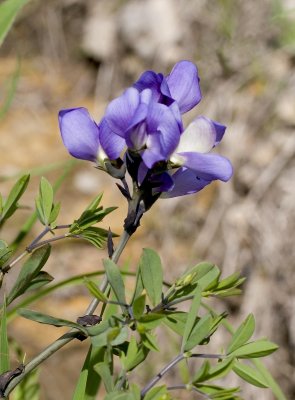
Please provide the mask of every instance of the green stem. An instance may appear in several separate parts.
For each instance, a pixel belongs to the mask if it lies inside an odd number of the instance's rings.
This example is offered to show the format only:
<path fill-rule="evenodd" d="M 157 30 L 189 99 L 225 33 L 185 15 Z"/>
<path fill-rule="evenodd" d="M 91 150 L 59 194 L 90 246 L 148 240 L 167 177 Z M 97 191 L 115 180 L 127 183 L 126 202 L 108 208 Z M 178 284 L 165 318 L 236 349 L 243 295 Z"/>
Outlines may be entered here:
<path fill-rule="evenodd" d="M 11 392 L 24 378 L 28 374 L 53 354 L 78 336 L 79 332 L 71 330 L 62 336 L 52 343 L 47 347 L 27 364 L 26 364 L 24 373 L 18 376 L 10 382 L 5 391 L 5 397 L 6 399 Z M 117 262 L 128 241 L 130 237 L 128 233 L 124 231 L 122 235 L 119 243 L 112 257 L 113 262 Z M 90 304 L 85 313 L 86 314 L 93 314 L 99 302 L 96 298 Z M 100 290 L 105 290 L 108 284 L 106 276 L 105 276 L 100 286 Z"/>

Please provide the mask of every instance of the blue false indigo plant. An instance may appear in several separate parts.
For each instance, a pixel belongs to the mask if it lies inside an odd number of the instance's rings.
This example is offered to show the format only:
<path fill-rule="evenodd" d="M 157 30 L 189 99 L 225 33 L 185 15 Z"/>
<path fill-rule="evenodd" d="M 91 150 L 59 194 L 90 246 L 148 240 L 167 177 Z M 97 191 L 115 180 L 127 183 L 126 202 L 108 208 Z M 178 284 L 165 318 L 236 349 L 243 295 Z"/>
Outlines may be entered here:
<path fill-rule="evenodd" d="M 177 389 L 191 391 L 191 397 L 224 400 L 242 399 L 239 388 L 214 384 L 214 380 L 233 373 L 258 388 L 271 388 L 277 399 L 285 399 L 278 386 L 258 358 L 267 356 L 277 349 L 276 345 L 266 339 L 252 340 L 256 321 L 251 313 L 236 330 L 227 321 L 227 313 L 219 313 L 210 307 L 207 298 L 237 295 L 244 280 L 237 273 L 222 279 L 220 269 L 212 263 L 202 262 L 189 269 L 173 282 L 167 284 L 163 279 L 163 269 L 159 255 L 151 249 L 144 249 L 135 274 L 133 289 L 127 291 L 124 283 L 126 275 L 118 266 L 119 257 L 131 236 L 136 232 L 143 216 L 158 199 L 164 199 L 196 193 L 215 180 L 228 181 L 232 175 L 232 166 L 229 160 L 210 151 L 222 141 L 226 126 L 203 116 L 196 117 L 187 127 L 183 126 L 182 115 L 195 107 L 202 100 L 197 67 L 187 60 L 176 64 L 168 76 L 148 70 L 119 97 L 110 102 L 101 121 L 96 123 L 84 107 L 60 110 L 59 124 L 63 142 L 70 154 L 76 158 L 93 162 L 98 169 L 106 172 L 114 178 L 122 195 L 128 203 L 128 212 L 124 222 L 124 229 L 116 248 L 113 242 L 114 234 L 96 225 L 116 207 L 104 208 L 101 204 L 102 196 L 98 195 L 74 222 L 61 226 L 57 222 L 61 205 L 54 200 L 56 185 L 52 186 L 45 178 L 41 179 L 35 214 L 10 246 L 1 239 L 0 250 L 1 285 L 10 269 L 26 257 L 15 283 L 3 298 L 1 318 L 1 344 L 0 397 L 7 398 L 13 389 L 17 400 L 18 387 L 24 390 L 34 376 L 32 372 L 50 356 L 72 340 L 88 340 L 89 348 L 80 377 L 73 392 L 73 400 L 95 399 L 100 388 L 104 386 L 106 400 L 140 400 L 173 399 Z M 82 239 L 101 249 L 107 243 L 109 258 L 102 261 L 104 274 L 100 282 L 93 278 L 101 273 L 86 274 L 52 285 L 53 277 L 43 270 L 54 242 L 67 238 Z M 17 313 L 23 317 L 39 323 L 70 327 L 68 331 L 26 364 L 10 367 L 7 323 Z M 83 316 L 77 316 L 76 321 L 69 321 L 24 308 L 46 294 L 61 287 L 70 281 L 85 285 L 93 299 Z M 29 182 L 29 176 L 22 176 L 0 206 L 0 225 L 4 224 L 18 208 L 19 201 Z M 167 353 L 169 346 L 160 348 L 157 337 L 162 331 L 176 337 L 175 354 L 165 366 L 160 362 L 156 368 L 150 365 L 150 352 Z M 15 252 L 37 217 L 45 229 L 16 257 Z M 210 348 L 214 348 L 213 334 L 223 325 L 230 333 L 232 337 L 213 353 L 205 349 L 210 341 Z M 183 359 L 188 367 L 185 381 L 175 377 L 173 384 L 165 384 L 165 376 L 179 364 L 184 367 Z M 137 367 L 144 362 L 150 377 L 142 386 L 133 382 Z M 191 359 L 198 359 L 198 363 L 192 363 Z"/>

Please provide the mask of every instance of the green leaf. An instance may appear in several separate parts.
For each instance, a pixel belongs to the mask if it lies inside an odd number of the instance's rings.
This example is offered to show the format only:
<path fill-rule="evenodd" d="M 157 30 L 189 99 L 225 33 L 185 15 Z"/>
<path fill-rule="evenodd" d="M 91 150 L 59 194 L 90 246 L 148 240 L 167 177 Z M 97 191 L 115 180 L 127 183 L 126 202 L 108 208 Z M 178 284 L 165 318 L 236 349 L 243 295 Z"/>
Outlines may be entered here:
<path fill-rule="evenodd" d="M 194 294 L 194 298 L 191 304 L 191 306 L 187 316 L 187 318 L 183 334 L 182 347 L 181 345 L 182 352 L 185 347 L 189 337 L 195 324 L 198 313 L 201 303 L 201 288 L 197 287 Z"/>
<path fill-rule="evenodd" d="M 16 17 L 16 16 L 21 9 L 29 0 L 6 0 L 0 4 L 0 46 L 1 46 L 14 21 Z"/>
<path fill-rule="evenodd" d="M 167 395 L 167 389 L 165 385 L 161 385 L 163 386 L 158 386 L 154 387 L 148 391 L 144 397 L 144 400 L 160 400 L 166 393 Z"/>
<path fill-rule="evenodd" d="M 219 269 L 216 265 L 206 263 L 197 264 L 201 272 L 207 271 L 206 272 L 197 282 L 202 287 L 203 291 L 207 291 L 217 286 L 219 277 L 221 273 Z"/>
<path fill-rule="evenodd" d="M 195 324 L 184 346 L 184 351 L 188 351 L 192 349 L 194 347 L 202 342 L 202 340 L 208 336 L 212 322 L 212 317 L 208 314 L 204 316 Z"/>
<path fill-rule="evenodd" d="M 244 380 L 249 383 L 255 386 L 262 388 L 268 388 L 268 386 L 267 382 L 261 374 L 256 369 L 238 361 L 235 361 L 232 370 L 239 376 Z"/>
<path fill-rule="evenodd" d="M 138 345 L 134 336 L 132 336 L 129 343 L 127 353 L 124 362 L 124 366 L 126 370 L 126 371 L 130 371 L 145 360 L 149 351 L 145 346 L 141 343 Z"/>
<path fill-rule="evenodd" d="M 233 336 L 228 346 L 227 350 L 227 354 L 231 353 L 246 343 L 252 336 L 254 332 L 255 328 L 255 320 L 253 314 L 251 314 L 247 316 L 247 317 L 239 327 Z"/>
<path fill-rule="evenodd" d="M 7 330 L 6 308 L 6 298 L 4 297 L 1 315 L 0 344 L 0 374 L 4 373 L 10 369 L 9 348 Z"/>
<path fill-rule="evenodd" d="M 82 332 L 86 335 L 88 336 L 88 332 L 87 329 L 76 323 L 63 319 L 53 317 L 49 315 L 38 312 L 32 310 L 22 309 L 18 309 L 18 314 L 25 318 L 39 323 L 51 325 L 58 327 L 66 326 L 72 328 L 76 329 Z"/>
<path fill-rule="evenodd" d="M 208 380 L 211 379 L 218 379 L 224 376 L 229 373 L 232 369 L 233 362 L 235 362 L 230 357 L 219 362 L 214 366 L 210 368 L 210 370 L 206 379 Z"/>
<path fill-rule="evenodd" d="M 13 300 L 21 295 L 31 286 L 31 282 L 37 277 L 40 271 L 47 261 L 49 257 L 51 249 L 50 245 L 46 245 L 34 251 L 30 257 L 24 264 L 19 274 L 15 283 L 8 296 L 7 300 L 7 304 L 10 304 Z"/>
<path fill-rule="evenodd" d="M 114 389 L 114 384 L 111 372 L 109 367 L 106 363 L 102 362 L 100 362 L 94 366 L 94 370 L 98 373 L 101 378 L 103 382 L 107 393 L 112 392 Z"/>
<path fill-rule="evenodd" d="M 167 315 L 166 314 L 166 319 L 164 321 L 165 325 L 166 325 L 176 333 L 181 336 L 183 336 L 184 331 L 187 318 L 187 313 L 185 312 L 172 312 Z"/>
<path fill-rule="evenodd" d="M 136 273 L 136 280 L 134 292 L 132 298 L 131 304 L 133 304 L 134 300 L 139 297 L 142 293 L 144 288 L 142 283 L 142 279 L 141 274 L 140 267 L 138 267 Z"/>
<path fill-rule="evenodd" d="M 127 305 L 125 294 L 125 286 L 119 269 L 115 263 L 111 260 L 106 258 L 103 262 L 106 272 L 108 280 L 119 303 L 123 305 Z M 123 307 L 123 311 L 125 311 L 124 306 Z"/>
<path fill-rule="evenodd" d="M 11 75 L 8 79 L 7 92 L 4 100 L 3 103 L 0 108 L 0 121 L 6 115 L 10 107 L 14 97 L 19 79 L 20 75 L 20 61 L 18 58 L 15 69 Z M 1 194 L 0 197 L 0 216 L 2 212 L 1 207 Z"/>
<path fill-rule="evenodd" d="M 163 274 L 161 261 L 159 256 L 154 250 L 150 249 L 143 249 L 143 253 L 140 260 L 140 269 L 142 280 L 143 285 L 147 292 L 147 294 L 151 301 L 154 306 L 160 303 L 161 299 L 163 279 Z"/>
<path fill-rule="evenodd" d="M 12 251 L 8 246 L 6 242 L 2 240 L 0 240 L 0 268 L 8 261 L 11 255 Z"/>
<path fill-rule="evenodd" d="M 139 319 L 143 314 L 145 310 L 146 295 L 144 294 L 135 299 L 133 302 L 132 306 L 133 314 L 135 319 Z"/>
<path fill-rule="evenodd" d="M 88 241 L 99 249 L 103 248 L 103 247 L 106 242 L 108 235 L 108 231 L 102 228 L 96 227 L 88 227 L 79 234 L 79 238 L 80 237 Z M 113 237 L 117 235 L 111 234 L 113 235 Z"/>
<path fill-rule="evenodd" d="M 41 179 L 39 187 L 39 196 L 42 213 L 44 220 L 42 221 L 45 225 L 49 225 L 49 222 L 53 205 L 53 189 L 51 185 L 45 177 L 41 177 Z"/>
<path fill-rule="evenodd" d="M 160 351 L 160 350 L 156 341 L 156 340 L 155 336 L 148 332 L 144 332 L 146 333 L 141 334 L 141 337 L 143 345 L 148 349 L 152 351 Z"/>
<path fill-rule="evenodd" d="M 237 272 L 235 272 L 235 273 L 220 281 L 217 287 L 217 290 L 222 290 L 231 288 L 236 287 L 240 285 L 244 282 L 246 278 L 240 278 L 240 274 Z"/>
<path fill-rule="evenodd" d="M 54 280 L 54 279 L 50 274 L 45 271 L 40 271 L 36 277 L 32 279 L 31 283 L 30 284 L 27 289 L 27 291 L 30 291 L 38 289 L 46 285 Z"/>
<path fill-rule="evenodd" d="M 11 190 L 3 206 L 3 209 L 2 214 L 0 217 L 0 225 L 14 213 L 18 207 L 17 203 L 20 198 L 25 191 L 29 182 L 30 176 L 29 174 L 22 176 L 16 183 Z M 1 16 L 0 18 L 0 25 L 1 23 Z M 1 7 L 0 10 L 1 12 Z"/>
<path fill-rule="evenodd" d="M 149 330 L 154 329 L 162 323 L 163 319 L 167 318 L 166 317 L 165 314 L 151 313 L 144 315 L 138 319 L 138 323 L 144 327 L 146 332 L 146 330 Z"/>
<path fill-rule="evenodd" d="M 287 400 L 286 396 L 284 394 L 279 386 L 272 376 L 263 363 L 260 359 L 254 359 L 250 361 L 255 365 L 255 366 L 260 373 L 264 378 L 267 383 L 269 388 L 271 389 L 277 400 Z"/>
<path fill-rule="evenodd" d="M 200 368 L 199 368 L 191 381 L 196 384 L 203 381 L 207 380 L 207 376 L 209 375 L 210 368 L 210 364 L 208 360 L 205 360 L 202 364 Z"/>
<path fill-rule="evenodd" d="M 86 208 L 86 210 L 95 211 L 98 207 L 102 199 L 103 195 L 103 193 L 101 193 L 97 195 L 90 203 Z"/>
<path fill-rule="evenodd" d="M 49 225 L 50 225 L 54 224 L 59 214 L 61 206 L 61 203 L 59 202 L 55 204 L 54 204 L 50 214 L 49 221 L 48 220 Z"/>
<path fill-rule="evenodd" d="M 86 278 L 85 277 L 84 282 L 85 284 L 90 293 L 99 300 L 104 303 L 108 303 L 108 299 L 95 283 L 90 280 Z"/>
<path fill-rule="evenodd" d="M 257 358 L 266 356 L 272 353 L 278 349 L 278 346 L 274 343 L 264 339 L 263 339 L 252 342 L 248 343 L 247 343 L 231 353 L 230 355 L 235 357 L 238 358 Z"/>
<path fill-rule="evenodd" d="M 99 388 L 101 380 L 99 375 L 94 369 L 94 365 L 104 360 L 105 348 L 94 348 L 90 345 L 84 364 L 80 373 L 73 397 L 73 400 L 95 400 L 97 396 L 97 392 Z"/>
<path fill-rule="evenodd" d="M 40 393 L 39 374 L 39 370 L 35 369 L 25 376 L 22 380 L 16 387 L 14 390 L 13 395 L 13 400 L 39 400 L 40 398 Z"/>

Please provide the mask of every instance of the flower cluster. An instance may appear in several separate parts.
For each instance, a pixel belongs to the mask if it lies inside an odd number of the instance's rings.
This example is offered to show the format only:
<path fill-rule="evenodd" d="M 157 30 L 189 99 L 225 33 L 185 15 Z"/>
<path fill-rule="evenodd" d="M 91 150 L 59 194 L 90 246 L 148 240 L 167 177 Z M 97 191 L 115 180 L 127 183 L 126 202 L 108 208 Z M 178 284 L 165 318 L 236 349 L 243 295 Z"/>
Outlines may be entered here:
<path fill-rule="evenodd" d="M 196 117 L 184 130 L 181 116 L 197 105 L 202 100 L 197 67 L 189 61 L 179 61 L 168 76 L 151 71 L 144 72 L 138 80 L 119 97 L 110 102 L 101 121 L 97 124 L 91 117 L 85 108 L 78 108 L 61 110 L 59 114 L 59 123 L 63 142 L 71 155 L 80 159 L 92 161 L 115 177 L 121 178 L 125 171 L 125 166 L 138 188 L 149 188 L 152 196 L 167 198 L 179 196 L 197 192 L 214 180 L 228 181 L 232 175 L 232 166 L 229 160 L 217 154 L 208 153 L 222 140 L 226 127 L 203 116 Z"/>

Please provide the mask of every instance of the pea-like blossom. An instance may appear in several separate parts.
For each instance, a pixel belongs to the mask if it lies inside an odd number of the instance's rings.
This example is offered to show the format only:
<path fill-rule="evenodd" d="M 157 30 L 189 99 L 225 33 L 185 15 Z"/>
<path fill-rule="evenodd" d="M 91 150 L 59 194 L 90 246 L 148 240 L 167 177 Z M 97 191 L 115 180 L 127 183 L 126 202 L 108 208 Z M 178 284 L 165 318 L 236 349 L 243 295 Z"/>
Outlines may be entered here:
<path fill-rule="evenodd" d="M 144 72 L 138 80 L 120 96 L 110 102 L 100 123 L 96 123 L 85 108 L 62 110 L 59 114 L 59 123 L 63 141 L 70 154 L 77 158 L 96 162 L 101 165 L 107 160 L 116 160 L 121 157 L 126 165 L 129 173 L 138 186 L 148 191 L 152 188 L 151 193 L 164 198 L 173 197 L 197 192 L 214 180 L 228 181 L 232 174 L 232 167 L 230 161 L 220 155 L 209 152 L 222 140 L 226 127 L 203 116 L 198 117 L 184 130 L 182 120 L 182 115 L 196 106 L 201 99 L 198 71 L 195 65 L 188 61 L 181 61 L 175 65 L 170 74 L 165 75 L 151 71 Z"/>

